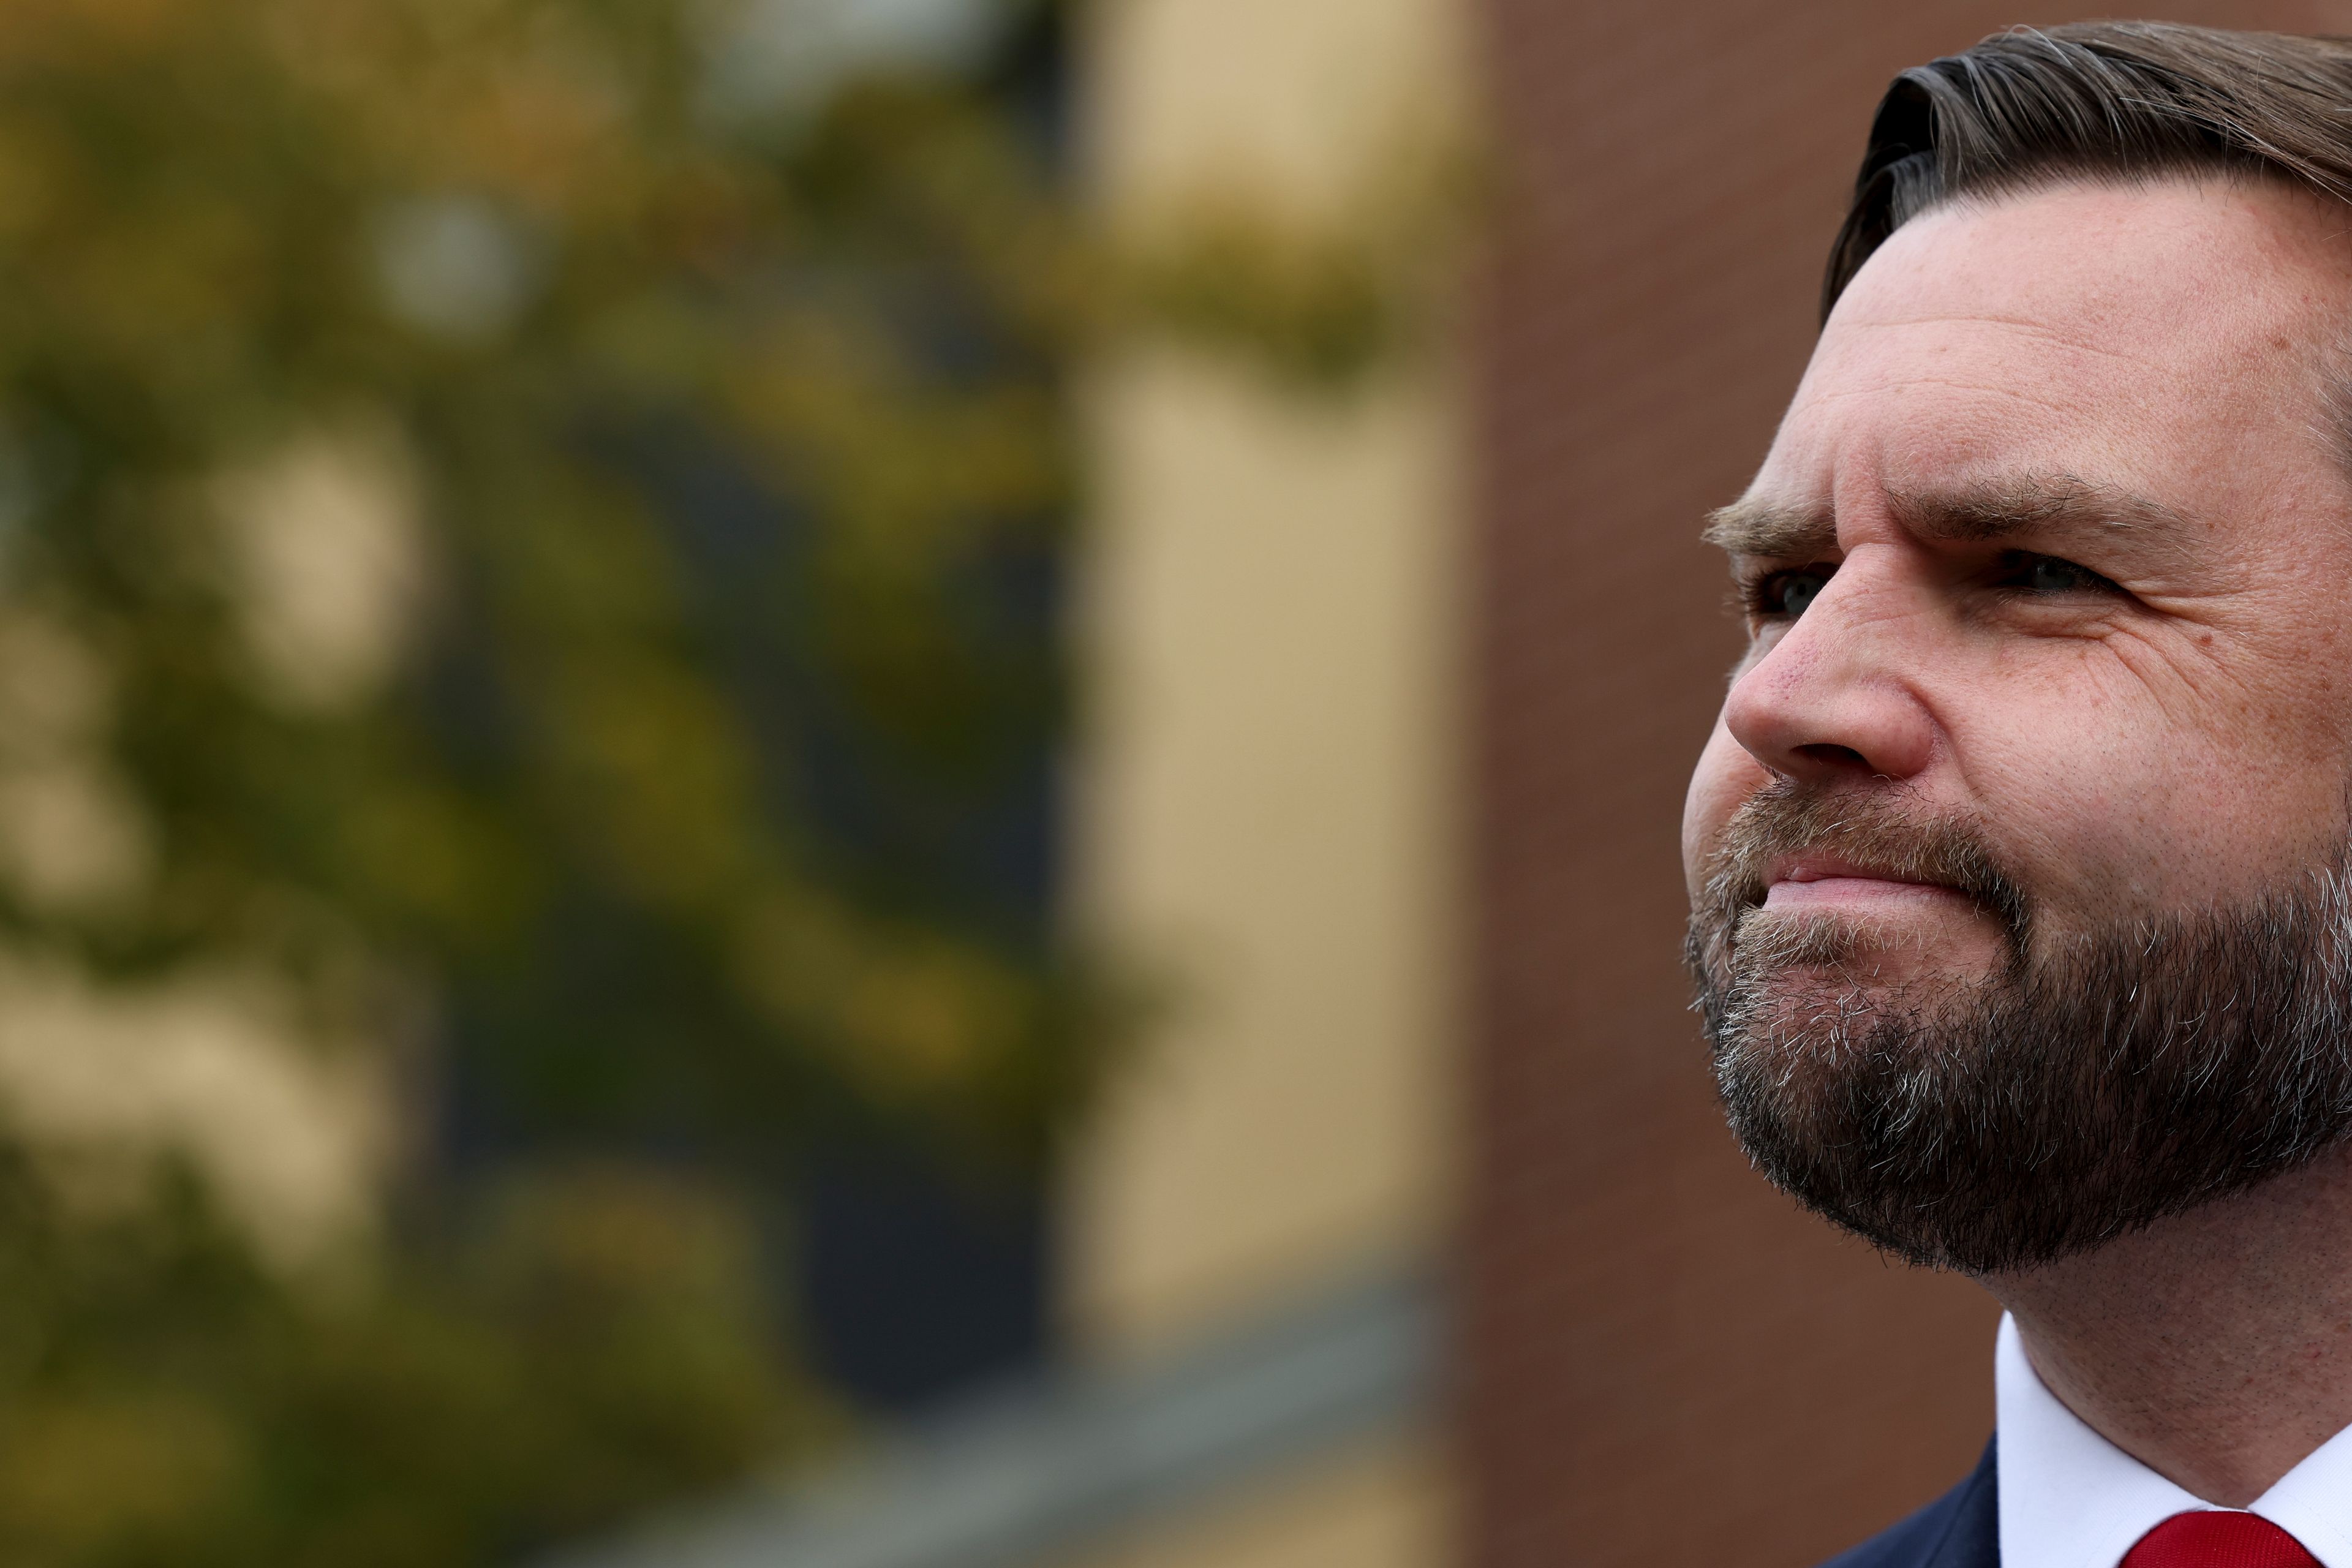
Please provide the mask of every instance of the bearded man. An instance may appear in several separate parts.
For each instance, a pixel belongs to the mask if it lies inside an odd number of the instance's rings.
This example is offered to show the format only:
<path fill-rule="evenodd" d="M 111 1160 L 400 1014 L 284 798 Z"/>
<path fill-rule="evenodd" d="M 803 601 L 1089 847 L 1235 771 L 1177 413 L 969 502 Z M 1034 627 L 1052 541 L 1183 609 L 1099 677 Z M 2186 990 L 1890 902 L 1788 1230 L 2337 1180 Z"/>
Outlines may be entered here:
<path fill-rule="evenodd" d="M 1976 1472 L 1939 1502 L 1835 1562 L 1843 1568 L 2352 1567 L 2352 43 L 2133 24 L 2012 32 L 1901 76 L 1884 100 L 1829 271 L 1819 345 L 1755 482 L 1707 530 L 1731 557 L 1751 637 L 1691 787 L 1684 837 L 1694 905 L 1690 952 L 1724 1106 L 1758 1167 L 1801 1202 L 1903 1259 L 1974 1277 L 2007 1308 L 1996 1351 L 1998 1434 Z"/>

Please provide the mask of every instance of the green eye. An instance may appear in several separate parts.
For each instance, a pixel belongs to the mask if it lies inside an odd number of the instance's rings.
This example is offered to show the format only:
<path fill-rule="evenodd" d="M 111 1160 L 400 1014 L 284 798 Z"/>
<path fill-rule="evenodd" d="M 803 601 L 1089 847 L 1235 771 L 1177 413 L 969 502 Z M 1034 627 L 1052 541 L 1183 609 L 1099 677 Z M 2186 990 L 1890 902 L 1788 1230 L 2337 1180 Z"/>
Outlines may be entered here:
<path fill-rule="evenodd" d="M 1826 584 L 1829 574 L 1817 571 L 1780 573 L 1766 584 L 1766 613 L 1794 619 L 1801 616 Z"/>

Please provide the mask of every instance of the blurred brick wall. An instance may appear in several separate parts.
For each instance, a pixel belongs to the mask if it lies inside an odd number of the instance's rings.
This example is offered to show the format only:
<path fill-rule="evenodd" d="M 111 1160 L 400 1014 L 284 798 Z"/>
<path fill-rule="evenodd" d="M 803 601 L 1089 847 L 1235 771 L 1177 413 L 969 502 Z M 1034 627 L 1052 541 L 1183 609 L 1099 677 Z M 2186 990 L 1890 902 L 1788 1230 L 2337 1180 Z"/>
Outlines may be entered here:
<path fill-rule="evenodd" d="M 1700 513 L 1743 489 L 1810 349 L 1820 269 L 1874 103 L 1892 74 L 2023 17 L 2004 6 L 1952 0 L 1697 0 L 1643 6 L 1583 0 L 1479 0 L 1502 170 L 1496 242 L 1483 307 L 1475 678 L 1477 688 L 1470 1184 L 1463 1263 L 1461 1415 L 1473 1568 L 1801 1567 L 1895 1520 L 1965 1472 L 1990 1427 L 1991 1304 L 1968 1284 L 1897 1268 L 1798 1214 L 1749 1173 L 1717 1119 L 1676 956 L 1684 909 L 1675 845 L 1681 795 L 1735 651 L 1721 564 L 1694 541 Z M 2313 31 L 2352 31 L 2352 5 L 2305 3 L 2167 7 L 2176 19 Z"/>

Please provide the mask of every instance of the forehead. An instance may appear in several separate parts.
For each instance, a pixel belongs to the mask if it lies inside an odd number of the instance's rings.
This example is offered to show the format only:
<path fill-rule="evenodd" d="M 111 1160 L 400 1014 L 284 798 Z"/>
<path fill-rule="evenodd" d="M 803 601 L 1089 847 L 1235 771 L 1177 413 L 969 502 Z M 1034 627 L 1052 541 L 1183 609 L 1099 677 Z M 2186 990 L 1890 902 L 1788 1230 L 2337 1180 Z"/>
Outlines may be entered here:
<path fill-rule="evenodd" d="M 1782 504 L 1844 507 L 1846 497 L 1983 483 L 2014 472 L 2069 473 L 2185 504 L 2253 504 L 2259 489 L 2343 482 L 2321 391 L 2352 301 L 2352 209 L 2269 184 L 2168 180 L 2133 186 L 2072 184 L 1942 208 L 1900 228 L 1858 273 L 1832 313 L 1751 496 Z"/>

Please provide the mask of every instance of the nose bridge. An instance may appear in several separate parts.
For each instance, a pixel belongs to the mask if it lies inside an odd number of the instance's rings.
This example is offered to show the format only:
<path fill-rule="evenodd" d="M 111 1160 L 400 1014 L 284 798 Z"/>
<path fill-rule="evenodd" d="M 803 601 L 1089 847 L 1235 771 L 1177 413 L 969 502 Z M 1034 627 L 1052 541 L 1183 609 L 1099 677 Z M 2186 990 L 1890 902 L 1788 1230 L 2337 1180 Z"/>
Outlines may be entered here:
<path fill-rule="evenodd" d="M 1900 547 L 1870 543 L 1853 548 L 1802 614 L 1737 681 L 1726 703 L 1726 719 L 1736 739 L 1772 772 L 1799 776 L 1859 769 L 1874 775 L 1907 777 L 1924 768 L 1934 749 L 1934 723 L 1917 691 L 1918 678 L 1932 658 L 1930 606 L 1904 572 Z"/>
<path fill-rule="evenodd" d="M 1902 644 L 1917 637 L 1920 606 L 1904 582 L 1895 547 L 1867 543 L 1853 550 L 1759 668 L 1796 647 L 1809 666 L 1825 662 L 1876 668 L 1904 665 Z"/>

